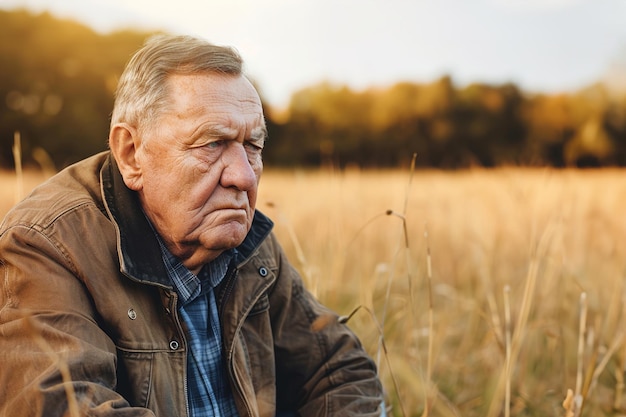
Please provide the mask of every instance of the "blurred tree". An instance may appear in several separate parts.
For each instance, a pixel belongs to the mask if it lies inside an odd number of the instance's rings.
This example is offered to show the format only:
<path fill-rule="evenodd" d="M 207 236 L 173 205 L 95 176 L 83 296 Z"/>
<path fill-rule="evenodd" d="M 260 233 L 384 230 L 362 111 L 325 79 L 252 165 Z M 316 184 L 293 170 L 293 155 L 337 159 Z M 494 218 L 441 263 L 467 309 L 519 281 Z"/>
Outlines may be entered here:
<path fill-rule="evenodd" d="M 457 168 L 475 165 L 487 167 L 502 165 L 546 165 L 561 166 L 584 163 L 583 159 L 597 158 L 600 164 L 612 164 L 616 161 L 626 161 L 624 133 L 626 129 L 626 99 L 609 101 L 603 90 L 596 85 L 572 95 L 537 95 L 529 97 L 512 84 L 498 85 L 473 84 L 457 90 L 448 76 L 429 84 L 398 83 L 386 89 L 371 89 L 361 92 L 354 92 L 344 86 L 336 86 L 326 83 L 300 90 L 293 95 L 287 115 L 281 123 L 275 125 L 267 155 L 272 163 L 296 165 L 317 165 L 328 160 L 339 166 L 354 164 L 371 167 L 407 165 L 413 152 L 418 154 L 417 165 L 428 167 Z M 598 130 L 592 130 L 589 124 L 600 126 Z M 594 136 L 588 132 L 600 132 Z"/>
<path fill-rule="evenodd" d="M 527 100 L 523 105 L 522 116 L 528 132 L 527 146 L 524 152 L 525 163 L 532 165 L 552 165 L 561 166 L 565 165 L 563 150 L 565 143 L 573 134 L 575 127 L 572 119 L 571 98 L 564 94 L 552 95 L 538 95 Z"/>
<path fill-rule="evenodd" d="M 456 156 L 457 160 L 451 160 L 446 164 L 456 167 L 476 164 L 485 167 L 491 167 L 502 164 L 519 164 L 519 156 L 524 148 L 525 142 L 526 130 L 521 117 L 521 110 L 524 100 L 523 96 L 516 86 L 509 84 L 498 86 L 491 86 L 480 84 L 472 84 L 458 91 L 451 117 L 451 122 L 454 127 L 452 135 L 454 141 L 447 146 L 451 154 Z"/>
<path fill-rule="evenodd" d="M 611 164 L 611 160 L 615 150 L 613 143 L 604 126 L 603 119 L 599 116 L 594 117 L 590 117 L 581 127 L 567 144 L 564 148 L 564 159 L 567 166 L 584 167 L 598 167 L 604 165 Z"/>
<path fill-rule="evenodd" d="M 13 133 L 18 130 L 21 134 L 26 162 L 33 162 L 31 155 L 33 149 L 41 148 L 48 152 L 58 168 L 106 148 L 109 120 L 117 78 L 130 54 L 140 46 L 148 34 L 128 31 L 104 35 L 99 35 L 87 27 L 73 21 L 57 19 L 47 13 L 35 14 L 25 11 L 0 11 L 0 38 L 13 40 L 0 43 L 0 104 L 0 165 L 12 164 L 11 149 Z"/>

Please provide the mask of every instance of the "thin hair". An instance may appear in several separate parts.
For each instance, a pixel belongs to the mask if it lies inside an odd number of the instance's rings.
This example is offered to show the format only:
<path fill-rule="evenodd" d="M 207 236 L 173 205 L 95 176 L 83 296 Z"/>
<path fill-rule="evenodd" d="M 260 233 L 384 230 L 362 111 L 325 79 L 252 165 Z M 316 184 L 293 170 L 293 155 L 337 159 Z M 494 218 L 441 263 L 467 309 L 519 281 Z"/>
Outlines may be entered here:
<path fill-rule="evenodd" d="M 121 76 L 117 87 L 111 120 L 111 124 L 126 123 L 142 131 L 146 125 L 151 125 L 154 120 L 168 104 L 168 89 L 167 80 L 170 75 L 213 73 L 235 75 L 242 75 L 243 60 L 235 49 L 212 44 L 204 40 L 189 36 L 177 35 L 156 35 L 148 39 L 143 46 L 131 58 Z"/>

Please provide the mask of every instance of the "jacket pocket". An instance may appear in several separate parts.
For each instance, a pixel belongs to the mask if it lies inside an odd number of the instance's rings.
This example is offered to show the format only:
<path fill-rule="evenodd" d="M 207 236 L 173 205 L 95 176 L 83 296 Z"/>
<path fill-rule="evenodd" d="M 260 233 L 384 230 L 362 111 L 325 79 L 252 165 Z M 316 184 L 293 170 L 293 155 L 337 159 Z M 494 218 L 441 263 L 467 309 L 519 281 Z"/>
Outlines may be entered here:
<path fill-rule="evenodd" d="M 276 409 L 276 380 L 274 354 L 269 316 L 269 303 L 267 295 L 263 295 L 252 308 L 235 340 L 232 367 L 235 377 L 239 384 L 241 395 L 250 406 L 257 411 L 259 416 L 274 416 Z"/>
<path fill-rule="evenodd" d="M 154 359 L 154 352 L 140 352 L 123 350 L 117 347 L 118 357 L 117 377 L 118 385 L 117 391 L 127 399 L 131 406 L 143 407 L 147 408 L 151 392 L 151 387 Z"/>

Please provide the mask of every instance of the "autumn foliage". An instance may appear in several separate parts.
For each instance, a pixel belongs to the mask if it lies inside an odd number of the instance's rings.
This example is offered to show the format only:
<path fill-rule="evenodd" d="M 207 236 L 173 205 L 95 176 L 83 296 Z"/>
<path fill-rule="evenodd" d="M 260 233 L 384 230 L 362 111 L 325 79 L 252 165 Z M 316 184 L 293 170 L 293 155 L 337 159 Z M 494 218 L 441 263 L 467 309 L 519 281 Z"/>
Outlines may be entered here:
<path fill-rule="evenodd" d="M 270 138 L 265 154 L 266 163 L 275 166 L 315 166 L 406 167 L 416 152 L 416 167 L 461 168 L 472 166 L 626 166 L 626 96 L 616 94 L 600 82 L 580 91 L 549 94 L 522 91 L 514 84 L 490 85 L 484 84 L 456 85 L 451 77 L 444 75 L 437 80 L 428 82 L 399 82 L 393 85 L 356 91 L 345 86 L 323 83 L 294 92 L 287 109 L 275 109 L 265 105 Z M 35 163 L 44 154 L 50 155 L 57 168 L 105 148 L 115 85 L 126 61 L 149 34 L 129 30 L 100 35 L 82 24 L 56 18 L 47 13 L 35 14 L 23 10 L 0 11 L 0 37 L 4 40 L 0 45 L 0 166 L 11 167 L 11 147 L 15 131 L 20 131 L 26 163 Z"/>

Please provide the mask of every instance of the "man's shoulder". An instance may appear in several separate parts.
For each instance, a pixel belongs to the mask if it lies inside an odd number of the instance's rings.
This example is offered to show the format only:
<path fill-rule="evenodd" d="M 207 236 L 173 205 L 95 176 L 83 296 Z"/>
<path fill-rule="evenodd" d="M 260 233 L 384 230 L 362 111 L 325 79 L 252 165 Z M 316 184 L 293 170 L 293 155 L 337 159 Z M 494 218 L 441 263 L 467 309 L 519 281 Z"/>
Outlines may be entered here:
<path fill-rule="evenodd" d="M 32 192 L 9 211 L 0 225 L 0 233 L 11 227 L 18 225 L 29 227 L 45 229 L 64 216 L 78 209 L 83 208 L 97 212 L 104 213 L 100 189 L 100 171 L 107 157 L 107 152 L 93 156 L 69 166 L 53 176 L 37 187 Z"/>

